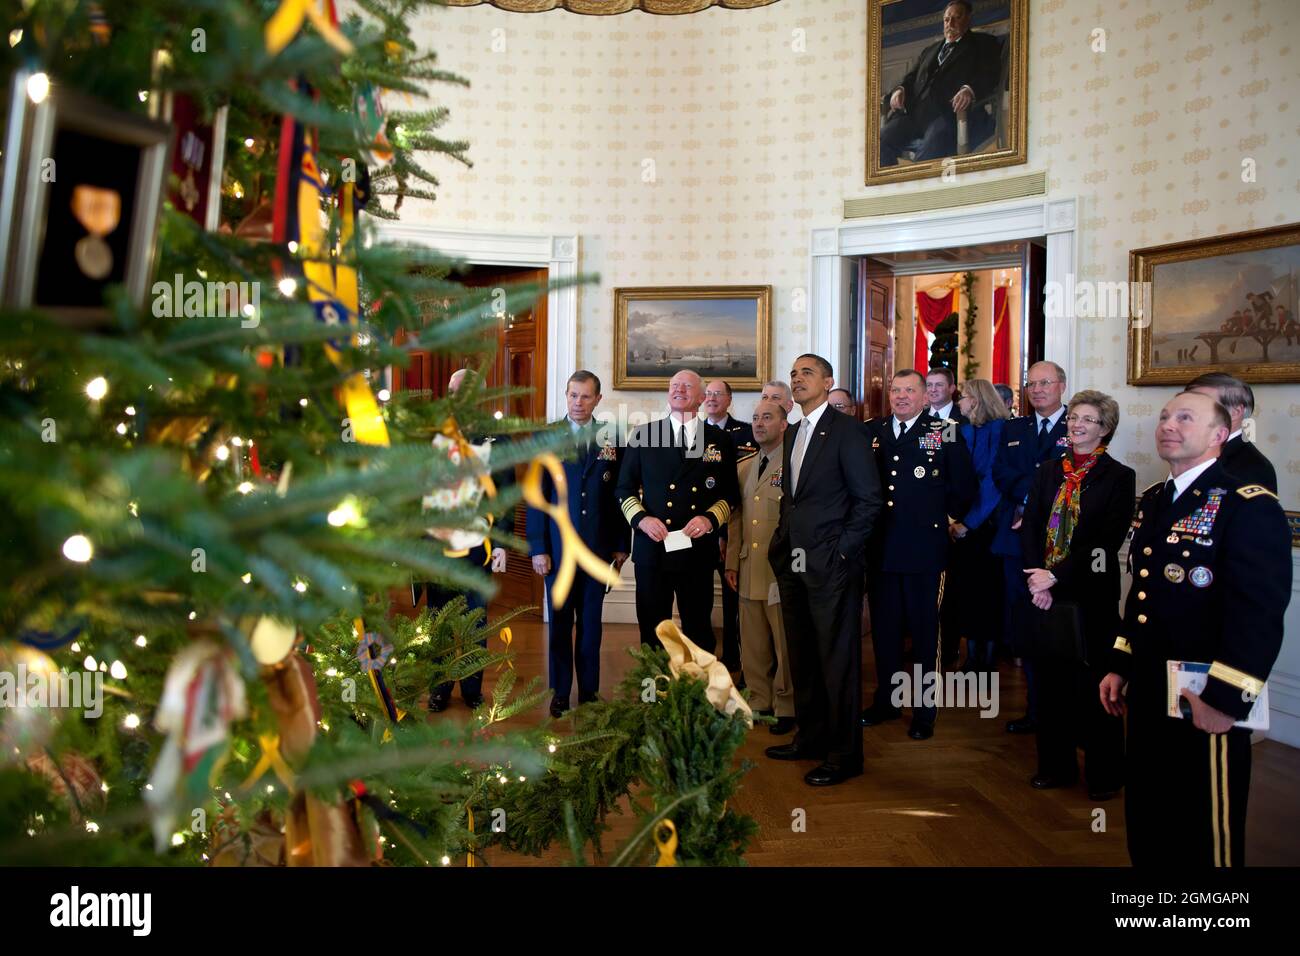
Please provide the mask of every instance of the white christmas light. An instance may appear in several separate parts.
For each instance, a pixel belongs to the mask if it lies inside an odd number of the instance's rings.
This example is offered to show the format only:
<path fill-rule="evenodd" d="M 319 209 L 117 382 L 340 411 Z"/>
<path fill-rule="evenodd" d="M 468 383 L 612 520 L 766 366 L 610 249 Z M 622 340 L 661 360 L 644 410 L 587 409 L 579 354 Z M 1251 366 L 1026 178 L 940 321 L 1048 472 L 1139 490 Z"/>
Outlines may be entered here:
<path fill-rule="evenodd" d="M 450 864 L 450 857 L 445 855 L 440 860 L 441 864 L 445 866 Z"/>
<path fill-rule="evenodd" d="M 378 391 L 377 395 L 379 402 L 386 402 L 390 400 L 391 394 L 387 388 L 383 388 Z"/>
<path fill-rule="evenodd" d="M 137 95 L 140 102 L 143 103 L 147 102 L 150 93 L 146 90 L 140 90 Z"/>
<path fill-rule="evenodd" d="M 197 617 L 197 613 L 195 611 L 191 611 L 188 616 L 188 620 L 194 621 Z"/>
<path fill-rule="evenodd" d="M 137 636 L 134 643 L 139 647 L 143 648 L 147 646 L 147 641 L 146 636 L 142 634 Z"/>
<path fill-rule="evenodd" d="M 308 588 L 307 583 L 300 579 L 293 583 L 293 588 L 300 593 L 305 593 Z"/>
<path fill-rule="evenodd" d="M 255 145 L 255 140 L 250 137 L 245 139 L 244 144 L 246 147 L 251 149 Z"/>
<path fill-rule="evenodd" d="M 493 413 L 495 419 L 499 420 L 504 417 L 504 412 L 498 410 Z"/>
<path fill-rule="evenodd" d="M 243 443 L 242 437 L 236 435 L 231 437 L 230 444 L 236 447 L 242 447 Z"/>
<path fill-rule="evenodd" d="M 85 827 L 86 831 L 93 834 L 99 832 L 99 825 L 93 821 L 86 821 Z"/>
<path fill-rule="evenodd" d="M 136 408 L 132 405 L 127 405 L 124 410 L 128 416 L 132 416 L 136 415 Z"/>
<path fill-rule="evenodd" d="M 94 671 L 98 669 L 98 665 L 93 655 L 89 655 L 84 659 L 83 664 L 84 668 L 89 671 Z"/>
<path fill-rule="evenodd" d="M 23 31 L 20 29 L 15 29 L 10 31 L 8 38 L 10 47 L 16 47 L 21 42 L 23 35 Z"/>
<path fill-rule="evenodd" d="M 342 527 L 346 525 L 355 525 L 359 523 L 361 516 L 353 500 L 349 496 L 327 515 L 327 522 L 334 527 Z"/>
<path fill-rule="evenodd" d="M 113 662 L 110 668 L 110 674 L 114 679 L 123 680 L 127 677 L 127 671 L 125 665 L 119 660 Z"/>
<path fill-rule="evenodd" d="M 305 407 L 309 404 L 308 399 L 304 397 L 299 400 L 300 406 Z"/>
<path fill-rule="evenodd" d="M 215 457 L 220 461 L 224 461 L 228 460 L 230 453 L 229 449 L 226 445 L 221 445 L 216 448 Z"/>
<path fill-rule="evenodd" d="M 93 553 L 93 545 L 84 535 L 78 534 L 70 537 L 63 543 L 62 552 L 66 558 L 77 563 L 85 563 L 91 560 Z"/>
<path fill-rule="evenodd" d="M 298 251 L 298 242 L 290 240 L 287 244 L 287 248 L 290 254 L 294 254 Z"/>
<path fill-rule="evenodd" d="M 101 400 L 106 396 L 108 389 L 108 384 L 106 380 L 102 375 L 93 379 L 85 386 L 85 390 L 88 397 L 95 401 Z"/>
<path fill-rule="evenodd" d="M 35 105 L 44 101 L 48 95 L 50 83 L 48 75 L 42 71 L 30 76 L 27 81 L 27 93 L 30 99 Z"/>
<path fill-rule="evenodd" d="M 126 423 L 119 423 L 116 427 L 116 432 L 120 435 L 125 435 L 128 429 Z"/>
<path fill-rule="evenodd" d="M 123 722 L 124 726 L 128 729 L 133 730 L 140 726 L 140 719 L 138 715 L 131 713 L 126 716 Z"/>
<path fill-rule="evenodd" d="M 248 481 L 243 481 L 237 487 L 237 491 L 242 494 L 249 494 L 253 489 L 253 484 Z"/>
<path fill-rule="evenodd" d="M 251 572 L 247 572 L 241 576 L 241 580 L 246 584 L 251 583 L 252 577 Z"/>
<path fill-rule="evenodd" d="M 293 297 L 297 289 L 297 283 L 295 279 L 291 277 L 284 277 L 279 281 L 278 286 L 279 291 L 286 297 Z"/>
<path fill-rule="evenodd" d="M 184 835 L 179 832 L 173 834 L 171 842 L 173 846 L 180 846 L 184 844 Z"/>
<path fill-rule="evenodd" d="M 71 652 L 75 653 L 79 653 L 81 649 L 79 642 L 73 642 L 70 646 Z"/>

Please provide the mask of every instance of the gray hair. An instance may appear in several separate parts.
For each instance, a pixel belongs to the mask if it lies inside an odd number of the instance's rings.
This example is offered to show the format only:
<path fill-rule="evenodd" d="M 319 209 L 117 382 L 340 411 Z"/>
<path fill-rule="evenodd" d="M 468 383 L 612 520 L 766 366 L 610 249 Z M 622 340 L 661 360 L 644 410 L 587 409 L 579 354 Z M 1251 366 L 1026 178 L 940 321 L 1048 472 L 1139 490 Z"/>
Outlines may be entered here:
<path fill-rule="evenodd" d="M 1227 408 L 1238 407 L 1243 408 L 1243 417 L 1252 417 L 1255 407 L 1253 391 L 1247 383 L 1225 372 L 1216 371 L 1203 374 L 1194 379 L 1185 386 L 1185 390 L 1191 390 L 1201 386 L 1216 389 L 1219 403 Z"/>

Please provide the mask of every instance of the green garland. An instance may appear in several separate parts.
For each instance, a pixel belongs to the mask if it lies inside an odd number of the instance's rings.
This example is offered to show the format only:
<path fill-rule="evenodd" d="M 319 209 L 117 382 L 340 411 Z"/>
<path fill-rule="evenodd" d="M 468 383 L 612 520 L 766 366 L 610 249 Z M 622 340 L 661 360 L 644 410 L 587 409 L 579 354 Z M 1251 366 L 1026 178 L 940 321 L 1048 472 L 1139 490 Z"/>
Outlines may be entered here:
<path fill-rule="evenodd" d="M 975 377 L 981 364 L 974 359 L 974 346 L 978 308 L 973 292 L 975 277 L 974 272 L 966 271 L 962 277 L 962 287 L 967 306 L 963 328 L 964 340 L 959 348 L 964 360 L 962 371 L 962 381 L 969 381 Z"/>

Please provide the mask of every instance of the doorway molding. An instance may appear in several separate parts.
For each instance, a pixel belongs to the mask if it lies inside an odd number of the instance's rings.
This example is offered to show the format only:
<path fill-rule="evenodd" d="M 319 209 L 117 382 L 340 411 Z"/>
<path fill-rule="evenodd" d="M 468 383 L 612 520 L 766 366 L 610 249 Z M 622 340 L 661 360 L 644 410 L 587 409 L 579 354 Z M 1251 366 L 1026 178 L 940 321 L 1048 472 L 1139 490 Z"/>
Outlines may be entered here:
<path fill-rule="evenodd" d="M 380 241 L 409 244 L 435 250 L 447 258 L 474 265 L 520 266 L 547 269 L 550 288 L 548 298 L 546 419 L 553 422 L 565 413 L 564 388 L 568 375 L 577 367 L 577 336 L 578 314 L 577 286 L 573 282 L 577 275 L 579 252 L 578 235 L 515 234 L 447 229 L 424 224 L 382 221 L 375 224 L 375 238 Z M 554 288 L 559 281 L 568 281 L 562 288 Z"/>
<path fill-rule="evenodd" d="M 1061 288 L 1073 288 L 1070 276 L 1077 276 L 1077 200 L 1074 196 L 1054 199 L 1038 198 L 954 209 L 943 209 L 898 216 L 848 220 L 835 227 L 811 230 L 809 302 L 812 352 L 825 356 L 838 369 L 847 369 L 854 317 L 850 312 L 850 282 L 856 256 L 915 251 L 1046 237 L 1045 282 L 1059 282 Z M 1075 329 L 1068 315 L 1045 316 L 1044 355 L 1065 369 L 1068 381 L 1077 381 Z"/>

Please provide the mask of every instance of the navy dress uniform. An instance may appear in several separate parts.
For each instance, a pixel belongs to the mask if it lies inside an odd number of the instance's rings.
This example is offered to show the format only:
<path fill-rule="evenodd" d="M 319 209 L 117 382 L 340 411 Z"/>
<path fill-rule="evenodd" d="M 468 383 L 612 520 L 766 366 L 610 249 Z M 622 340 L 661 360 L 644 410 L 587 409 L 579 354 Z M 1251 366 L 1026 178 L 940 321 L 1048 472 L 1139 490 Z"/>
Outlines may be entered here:
<path fill-rule="evenodd" d="M 914 662 L 920 665 L 922 677 L 939 669 L 939 609 L 949 549 L 949 515 L 964 516 L 977 496 L 978 484 L 970 453 L 955 426 L 926 412 L 913 419 L 905 432 L 896 438 L 893 415 L 865 423 L 884 491 L 885 505 L 869 549 L 872 574 L 869 596 L 877 686 L 872 707 L 863 718 L 869 724 L 898 715 L 893 703 L 893 675 L 902 672 L 903 632 L 911 633 Z M 913 736 L 928 736 L 935 719 L 935 707 L 913 708 Z M 913 687 L 913 693 L 919 695 L 924 687 Z"/>
<path fill-rule="evenodd" d="M 721 658 L 730 671 L 741 669 L 740 627 L 739 618 L 739 595 L 727 585 L 725 580 L 726 556 L 721 548 L 716 569 L 722 580 L 722 592 L 723 641 Z M 718 425 L 731 438 L 738 464 L 752 457 L 759 448 L 754 438 L 751 424 L 737 419 L 728 413 L 723 422 Z M 721 536 L 726 539 L 728 533 L 725 525 Z"/>
<path fill-rule="evenodd" d="M 719 559 L 719 533 L 740 501 L 733 442 L 724 431 L 696 418 L 693 441 L 684 425 L 670 416 L 637 427 L 628 436 L 616 492 L 623 515 L 633 530 L 632 557 L 635 572 L 637 613 L 642 643 L 658 647 L 655 629 L 662 620 L 671 619 L 675 596 L 684 633 L 700 647 L 712 653 L 717 644 L 711 626 L 713 574 Z M 712 532 L 690 540 L 692 546 L 670 552 L 639 529 L 640 522 L 649 515 L 662 520 L 669 532 L 681 530 L 695 517 L 703 515 L 711 522 Z"/>
<path fill-rule="evenodd" d="M 576 664 L 579 703 L 595 700 L 598 691 L 604 586 L 577 567 L 566 602 L 557 606 L 551 594 L 563 552 L 561 535 L 554 519 L 532 507 L 526 512 L 526 529 L 530 558 L 545 554 L 551 558 L 551 572 L 545 578 L 549 617 L 549 685 L 555 697 L 569 699 Z M 619 446 L 610 440 L 598 440 L 596 427 L 589 425 L 573 430 L 574 454 L 563 462 L 567 493 L 566 507 L 572 525 L 585 545 L 606 564 L 612 561 L 615 552 L 629 553 L 631 531 L 621 512 L 616 494 L 621 454 Z M 543 470 L 542 489 L 547 501 L 558 505 L 557 490 L 548 473 Z M 572 427 L 566 417 L 553 427 Z"/>
<path fill-rule="evenodd" d="M 1238 721 L 1249 713 L 1278 655 L 1283 637 L 1283 618 L 1291 590 L 1290 534 L 1286 517 L 1275 495 L 1260 484 L 1237 485 L 1217 460 L 1173 500 L 1173 481 L 1151 485 L 1140 497 L 1127 555 L 1132 579 L 1120 630 L 1111 653 L 1111 670 L 1127 680 L 1127 758 L 1126 823 L 1130 856 L 1134 865 L 1239 866 L 1244 864 L 1245 825 L 1251 761 L 1250 731 L 1236 726 L 1221 735 L 1197 729 L 1190 718 L 1168 717 L 1168 661 L 1198 662 L 1211 665 L 1201 700 Z"/>

